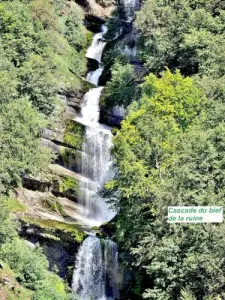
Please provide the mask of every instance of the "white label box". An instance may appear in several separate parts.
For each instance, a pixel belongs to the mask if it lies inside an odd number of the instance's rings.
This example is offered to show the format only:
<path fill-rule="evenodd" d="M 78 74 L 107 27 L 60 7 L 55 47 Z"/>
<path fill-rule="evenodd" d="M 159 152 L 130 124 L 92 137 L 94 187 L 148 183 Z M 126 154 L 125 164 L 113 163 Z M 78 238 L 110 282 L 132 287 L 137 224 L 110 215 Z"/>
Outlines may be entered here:
<path fill-rule="evenodd" d="M 223 206 L 169 206 L 168 209 L 168 223 L 219 223 L 223 222 Z"/>

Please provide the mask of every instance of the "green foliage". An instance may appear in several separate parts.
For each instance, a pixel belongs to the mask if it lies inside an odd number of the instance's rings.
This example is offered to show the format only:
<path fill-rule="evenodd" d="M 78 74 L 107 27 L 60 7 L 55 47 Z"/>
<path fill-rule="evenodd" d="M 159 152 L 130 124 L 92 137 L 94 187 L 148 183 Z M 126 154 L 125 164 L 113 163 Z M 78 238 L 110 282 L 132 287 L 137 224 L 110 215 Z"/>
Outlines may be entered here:
<path fill-rule="evenodd" d="M 67 121 L 66 126 L 66 128 L 64 136 L 64 143 L 76 149 L 81 149 L 83 143 L 84 135 L 84 126 L 80 124 L 73 121 Z"/>
<path fill-rule="evenodd" d="M 49 65 L 48 61 L 46 61 L 40 56 L 35 55 L 30 57 L 30 60 L 24 64 L 20 71 L 21 84 L 20 85 L 20 92 L 24 95 L 29 96 L 30 99 L 34 107 L 47 115 L 51 113 L 54 108 L 57 89 L 55 88 L 57 87 L 55 79 Z"/>
<path fill-rule="evenodd" d="M 164 120 L 164 119 L 172 117 L 180 126 L 185 127 L 191 122 L 196 115 L 198 115 L 200 110 L 204 104 L 204 100 L 201 91 L 193 85 L 193 81 L 190 77 L 183 78 L 178 70 L 174 75 L 168 70 L 162 73 L 162 77 L 159 81 L 155 75 L 151 74 L 145 78 L 145 82 L 142 86 L 143 90 L 143 101 L 149 104 L 149 110 L 151 110 L 155 117 L 159 117 Z"/>
<path fill-rule="evenodd" d="M 191 295 L 192 294 L 187 291 L 183 290 L 182 289 L 181 294 L 180 300 L 196 300 L 196 298 Z"/>
<path fill-rule="evenodd" d="M 203 224 L 197 225 L 183 225 L 165 224 L 167 216 L 167 207 L 173 205 L 224 205 L 224 189 L 225 167 L 223 153 L 225 138 L 225 132 L 224 121 L 214 103 L 206 99 L 190 78 L 184 78 L 178 71 L 173 74 L 167 69 L 159 79 L 151 74 L 147 76 L 142 86 L 142 97 L 140 101 L 130 105 L 128 117 L 122 122 L 122 127 L 114 137 L 114 153 L 116 168 L 116 174 L 113 181 L 107 184 L 106 188 L 111 191 L 111 199 L 119 210 L 116 225 L 117 230 L 116 234 L 119 244 L 125 251 L 130 253 L 129 259 L 142 279 L 140 292 L 145 299 L 211 299 L 224 296 L 223 289 L 225 282 L 222 250 L 225 244 L 223 236 L 224 225 Z M 223 107 L 222 102 L 217 102 L 219 107 Z M 138 274 L 136 280 L 140 280 Z"/>
<path fill-rule="evenodd" d="M 34 20 L 39 24 L 45 29 L 50 30 L 50 29 L 59 31 L 60 29 L 60 24 L 56 14 L 55 15 L 55 10 L 50 1 L 48 0 L 35 0 L 30 2 L 30 7 L 33 20 Z"/>
<path fill-rule="evenodd" d="M 74 8 L 68 13 L 67 18 L 65 24 L 65 35 L 70 45 L 72 45 L 75 49 L 79 51 L 83 49 L 86 46 L 87 42 L 85 32 L 85 30 L 82 24 L 84 19 L 84 13 L 82 9 L 76 4 L 75 4 Z"/>
<path fill-rule="evenodd" d="M 62 89 L 75 92 L 83 87 L 80 77 L 86 72 L 86 61 L 83 49 L 87 46 L 86 33 L 83 23 L 84 15 L 80 7 L 75 4 L 70 7 L 66 1 L 62 0 L 55 1 L 45 0 L 13 0 L 11 1 L 1 1 L 0 6 L 0 130 L 0 194 L 11 195 L 11 190 L 21 184 L 21 177 L 30 174 L 36 175 L 44 170 L 52 160 L 53 156 L 50 150 L 41 146 L 41 132 L 48 124 L 46 116 L 52 118 L 58 105 L 57 93 Z M 30 249 L 25 241 L 20 238 L 16 232 L 16 226 L 11 220 L 9 213 L 24 212 L 27 208 L 14 198 L 1 196 L 0 207 L 0 258 L 4 266 L 8 266 L 9 272 L 5 268 L 0 270 L 0 297 L 7 297 L 7 299 L 20 299 L 49 300 L 58 299 L 67 300 L 71 298 L 62 280 L 55 274 L 48 272 L 48 261 L 39 248 Z M 62 228 L 80 243 L 84 236 L 83 231 L 75 227 L 69 225 L 53 224 L 56 231 Z M 75 190 L 75 182 L 67 178 L 62 181 L 61 190 Z M 49 207 L 64 215 L 63 207 L 57 202 L 53 203 L 48 202 Z M 8 280 L 14 285 L 8 289 Z"/>
<path fill-rule="evenodd" d="M 84 53 L 79 53 L 76 49 L 83 50 L 86 45 L 86 34 L 83 24 L 83 14 L 78 6 L 69 8 L 67 6 L 66 18 L 62 16 L 57 15 L 55 6 L 48 0 L 42 1 L 38 0 L 30 1 L 26 3 L 16 0 L 12 1 L 5 1 L 0 4 L 0 32 L 2 48 L 5 52 L 3 59 L 6 59 L 6 63 L 0 64 L 3 77 L 1 89 L 3 89 L 2 95 L 9 95 L 7 99 L 18 94 L 16 92 L 17 85 L 20 96 L 28 95 L 34 106 L 40 111 L 48 115 L 53 112 L 57 93 L 61 85 L 74 90 L 79 86 L 79 81 L 77 77 L 83 75 L 86 69 Z M 13 81 L 6 85 L 7 81 L 11 77 Z M 70 46 L 72 39 L 74 44 Z M 0 61 L 2 56 L 0 53 Z M 13 65 L 9 65 L 11 61 Z M 13 68 L 14 64 L 17 68 Z M 1 101 L 5 100 L 5 96 Z"/>
<path fill-rule="evenodd" d="M 56 299 L 71 299 L 65 288 L 63 281 L 55 274 L 48 271 L 48 263 L 47 259 L 43 254 L 41 248 L 37 247 L 31 249 L 24 240 L 21 239 L 16 232 L 16 228 L 9 215 L 9 208 L 11 209 L 12 201 L 6 198 L 0 198 L 0 220 L 1 224 L 0 233 L 0 252 L 1 268 L 0 272 L 1 292 L 4 291 L 9 298 L 10 299 L 39 299 L 37 300 L 47 299 L 51 300 Z M 11 290 L 5 284 L 9 279 L 10 276 L 10 284 L 14 286 Z M 19 281 L 22 286 L 21 287 L 18 283 Z M 5 276 L 7 280 L 5 281 Z"/>
<path fill-rule="evenodd" d="M 41 282 L 38 286 L 37 292 L 35 292 L 31 299 L 34 300 L 72 300 L 72 299 L 71 295 L 67 294 L 63 282 L 59 277 L 54 274 L 49 273 L 47 277 L 47 281 Z"/>
<path fill-rule="evenodd" d="M 60 182 L 60 187 L 59 189 L 61 193 L 62 191 L 62 193 L 71 190 L 69 191 L 77 192 L 78 188 L 78 183 L 76 179 L 68 176 L 67 177 L 63 177 L 61 181 Z"/>
<path fill-rule="evenodd" d="M 133 101 L 136 99 L 138 93 L 137 91 L 136 78 L 133 67 L 129 64 L 124 65 L 120 63 L 116 62 L 113 66 L 112 71 L 112 78 L 107 84 L 104 90 L 103 91 L 103 100 L 102 100 L 105 105 L 109 107 L 114 107 L 112 106 L 118 105 L 126 107 Z"/>
<path fill-rule="evenodd" d="M 39 38 L 35 30 L 31 14 L 30 15 L 29 7 L 20 2 L 21 1 L 8 1 L 0 3 L 0 29 L 2 45 L 5 50 L 8 57 L 16 66 L 21 65 L 24 61 L 28 59 L 29 55 L 33 52 L 38 52 L 38 43 L 34 41 Z"/>
<path fill-rule="evenodd" d="M 225 30 L 224 23 L 224 6 L 223 1 L 198 1 L 194 2 L 189 0 L 175 1 L 168 2 L 164 1 L 146 0 L 143 5 L 141 10 L 137 13 L 136 26 L 141 33 L 140 48 L 141 56 L 145 62 L 149 70 L 159 73 L 166 66 L 172 69 L 179 68 L 185 74 L 191 74 L 195 73 L 206 74 L 209 72 L 220 76 L 224 74 L 224 64 L 220 64 L 224 59 L 225 46 L 224 39 Z"/>
<path fill-rule="evenodd" d="M 0 257 L 13 269 L 16 274 L 17 279 L 26 287 L 34 291 L 31 298 L 37 300 L 47 299 L 51 300 L 56 299 L 61 299 L 65 300 L 70 299 L 69 295 L 66 292 L 65 287 L 61 279 L 56 275 L 47 271 L 48 267 L 48 263 L 46 257 L 42 253 L 41 248 L 30 249 L 25 242 L 18 238 L 16 238 L 9 243 L 3 244 L 0 251 Z"/>
<path fill-rule="evenodd" d="M 0 136 L 1 141 L 0 150 L 0 190 L 3 191 L 7 188 L 18 185 L 21 181 L 20 176 L 23 173 L 32 173 L 36 174 L 45 168 L 51 160 L 50 150 L 47 149 L 40 146 L 40 130 L 44 127 L 45 122 L 41 115 L 31 107 L 30 103 L 25 98 L 0 107 L 1 114 L 0 115 L 0 129 L 1 127 Z"/>
<path fill-rule="evenodd" d="M 7 199 L 2 197 L 0 197 L 0 224 L 1 222 L 0 231 L 0 245 L 11 240 L 12 238 L 16 236 L 16 232 L 14 224 L 11 221 L 9 214 L 9 208 L 7 204 Z"/>
<path fill-rule="evenodd" d="M 1 77 L 0 86 L 0 103 L 2 103 L 10 101 L 14 99 L 18 94 L 17 90 L 18 82 L 16 70 L 11 62 L 6 58 L 6 54 L 2 48 L 1 46 L 0 49 L 0 79 Z"/>
<path fill-rule="evenodd" d="M 2 267 L 0 270 L 0 278 L 1 286 L 0 291 L 1 295 L 5 295 L 6 299 L 15 300 L 29 300 L 32 294 L 33 293 L 29 290 L 23 287 L 17 282 L 16 278 L 16 274 L 5 264 L 1 262 Z M 10 284 L 5 286 L 4 287 L 4 282 L 10 282 Z"/>
<path fill-rule="evenodd" d="M 10 212 L 14 213 L 21 212 L 26 212 L 28 208 L 26 205 L 22 204 L 19 200 L 12 197 L 8 198 L 7 197 L 6 204 L 6 205 Z"/>
<path fill-rule="evenodd" d="M 26 287 L 34 290 L 38 281 L 44 280 L 46 271 L 48 267 L 48 263 L 46 259 L 39 248 L 32 250 L 27 246 L 25 242 L 17 238 L 12 240 L 12 242 L 2 245 L 0 253 L 0 258 L 6 262 L 17 274 L 17 276 L 20 280 Z"/>

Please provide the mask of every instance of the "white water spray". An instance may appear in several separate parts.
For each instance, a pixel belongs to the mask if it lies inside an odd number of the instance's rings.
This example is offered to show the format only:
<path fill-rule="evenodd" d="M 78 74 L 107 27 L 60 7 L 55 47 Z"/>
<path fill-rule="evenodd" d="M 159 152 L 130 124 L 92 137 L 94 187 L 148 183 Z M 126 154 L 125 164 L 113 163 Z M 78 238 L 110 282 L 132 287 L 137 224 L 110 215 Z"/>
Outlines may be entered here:
<path fill-rule="evenodd" d="M 102 241 L 98 238 L 94 236 L 89 236 L 84 242 L 81 247 L 78 253 L 76 263 L 76 267 L 74 273 L 72 287 L 74 291 L 78 294 L 81 300 L 112 300 L 118 297 L 117 279 L 118 267 L 118 252 L 117 247 L 115 243 L 107 239 Z"/>
<path fill-rule="evenodd" d="M 105 125 L 99 124 L 99 103 L 100 97 L 103 87 L 97 87 L 91 89 L 85 94 L 82 108 L 80 113 L 75 120 L 85 126 L 85 142 L 83 142 L 80 165 L 80 190 L 78 198 L 78 202 L 84 209 L 86 217 L 88 221 L 87 226 L 99 226 L 115 217 L 115 212 L 111 210 L 106 202 L 99 196 L 98 192 L 111 177 L 110 167 L 111 163 L 110 150 L 112 144 L 111 140 L 112 136 L 111 132 L 111 128 Z M 74 271 L 72 288 L 74 293 L 78 296 L 80 300 L 113 300 L 118 297 L 118 286 L 117 282 L 118 264 L 118 253 L 116 244 L 110 240 L 101 240 L 93 235 L 89 235 L 80 247 L 77 257 Z M 102 54 L 105 44 L 102 40 L 102 36 L 106 32 L 107 28 L 103 25 L 101 33 L 95 35 L 91 46 L 87 51 L 86 57 L 97 60 L 100 64 Z M 98 82 L 103 70 L 100 66 L 97 70 L 89 72 L 87 76 L 87 80 L 97 86 Z"/>
<path fill-rule="evenodd" d="M 87 80 L 91 83 L 97 86 L 98 86 L 99 79 L 102 74 L 102 73 L 104 69 L 101 67 L 98 68 L 98 69 L 94 71 L 90 71 L 87 76 Z"/>
<path fill-rule="evenodd" d="M 137 0 L 122 0 L 122 2 L 124 6 L 126 14 L 127 20 L 129 22 L 131 22 L 133 19 L 134 14 L 137 9 L 138 9 L 139 5 L 139 1 Z"/>
<path fill-rule="evenodd" d="M 96 34 L 95 35 L 92 42 L 91 46 L 87 49 L 86 57 L 92 59 L 97 60 L 100 64 L 101 62 L 102 53 L 106 44 L 106 43 L 103 39 L 104 34 L 107 32 L 107 27 L 104 25 L 102 25 L 101 28 L 101 32 Z"/>

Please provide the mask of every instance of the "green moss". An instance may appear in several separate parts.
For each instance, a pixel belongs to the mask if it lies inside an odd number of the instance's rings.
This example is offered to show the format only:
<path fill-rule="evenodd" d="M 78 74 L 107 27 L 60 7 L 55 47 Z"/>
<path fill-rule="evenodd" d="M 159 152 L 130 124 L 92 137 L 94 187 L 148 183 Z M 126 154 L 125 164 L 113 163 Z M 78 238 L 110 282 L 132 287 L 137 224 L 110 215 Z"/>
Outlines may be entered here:
<path fill-rule="evenodd" d="M 59 190 L 62 193 L 68 191 L 68 190 L 72 191 L 77 192 L 78 188 L 78 183 L 76 179 L 68 176 L 64 177 L 63 176 L 61 183 L 60 181 Z"/>
<path fill-rule="evenodd" d="M 61 222 L 55 220 L 37 219 L 33 219 L 26 217 L 22 217 L 21 219 L 26 222 L 32 224 L 50 231 L 56 232 L 58 230 L 68 234 L 79 243 L 81 243 L 84 239 L 86 236 L 86 234 L 84 232 L 78 225 L 69 223 Z"/>
<path fill-rule="evenodd" d="M 81 79 L 82 89 L 82 93 L 84 93 L 88 92 L 91 88 L 95 88 L 96 86 L 93 84 L 89 82 L 85 79 Z"/>
<path fill-rule="evenodd" d="M 93 38 L 94 35 L 93 32 L 89 31 L 87 31 L 86 36 L 87 42 L 89 46 L 92 42 Z"/>
<path fill-rule="evenodd" d="M 73 121 L 69 120 L 67 120 L 66 124 L 66 128 L 64 136 L 64 143 L 76 149 L 80 149 L 82 148 L 84 133 L 85 129 L 84 126 Z"/>
<path fill-rule="evenodd" d="M 64 143 L 66 143 L 66 144 L 75 148 L 79 148 L 81 147 L 80 142 L 80 137 L 76 136 L 72 135 L 74 134 L 69 133 L 65 133 L 64 138 Z"/>
<path fill-rule="evenodd" d="M 68 215 L 66 214 L 62 205 L 57 198 L 53 197 L 49 197 L 51 198 L 43 199 L 42 202 L 42 206 L 48 210 L 52 212 L 55 212 L 59 214 L 64 217 Z"/>
<path fill-rule="evenodd" d="M 63 159 L 63 161 L 66 167 L 70 169 L 73 164 L 74 166 L 75 161 L 77 156 L 80 155 L 80 152 L 70 148 L 64 148 L 61 152 L 61 156 Z"/>
<path fill-rule="evenodd" d="M 11 198 L 7 198 L 6 204 L 10 211 L 14 213 L 19 212 L 26 212 L 28 209 L 28 207 L 23 204 L 17 199 L 10 197 Z"/>

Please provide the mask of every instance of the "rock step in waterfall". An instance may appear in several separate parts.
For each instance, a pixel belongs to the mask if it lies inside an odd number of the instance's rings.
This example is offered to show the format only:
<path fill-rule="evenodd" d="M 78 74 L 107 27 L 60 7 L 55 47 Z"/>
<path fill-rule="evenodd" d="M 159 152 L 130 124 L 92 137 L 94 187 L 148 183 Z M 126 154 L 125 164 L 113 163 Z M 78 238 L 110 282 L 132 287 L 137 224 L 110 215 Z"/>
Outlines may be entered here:
<path fill-rule="evenodd" d="M 112 136 L 110 127 L 99 123 L 99 103 L 100 97 L 103 87 L 98 87 L 99 78 L 104 69 L 100 66 L 96 71 L 90 71 L 87 75 L 87 80 L 97 86 L 91 89 L 84 95 L 83 104 L 80 114 L 76 117 L 75 121 L 85 125 L 85 140 L 83 144 L 80 162 L 80 174 L 78 203 L 84 208 L 89 226 L 99 226 L 115 217 L 115 212 L 111 210 L 106 202 L 97 193 L 111 177 L 112 178 L 110 150 L 112 144 L 111 140 Z M 112 241 L 108 239 L 104 240 L 90 234 L 85 240 L 78 251 L 73 278 L 72 288 L 75 295 L 81 300 L 113 300 L 118 297 L 118 286 L 117 282 L 118 264 L 118 256 L 117 245 Z M 88 49 L 86 55 L 87 58 L 94 59 L 100 64 L 103 50 L 106 44 L 103 40 L 103 36 L 107 29 L 106 25 L 102 25 L 101 32 L 96 34 L 91 45 Z"/>

